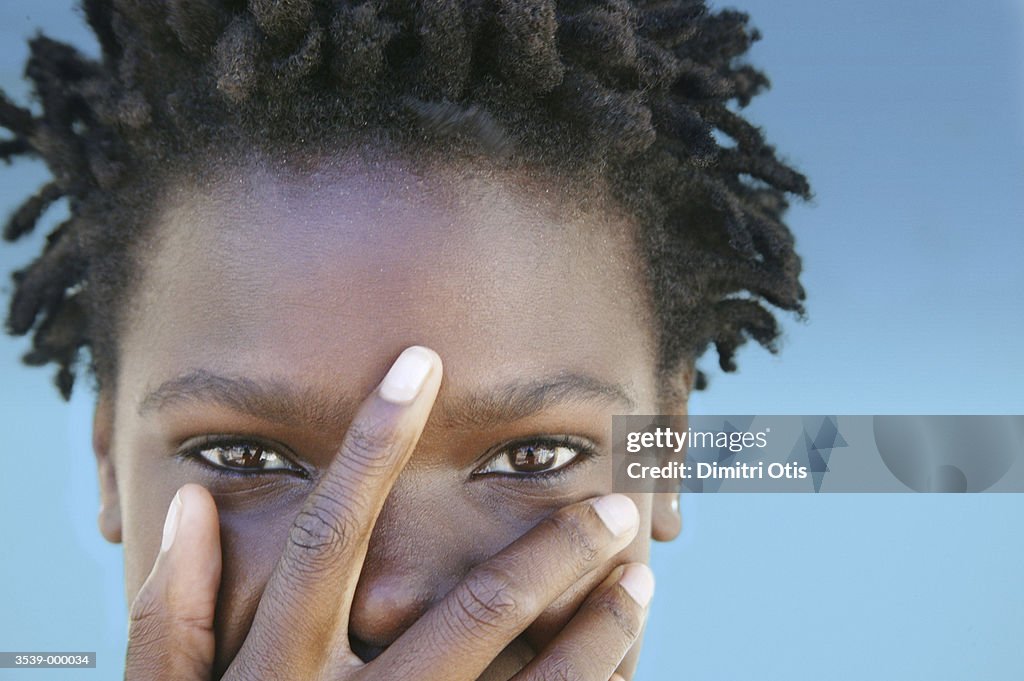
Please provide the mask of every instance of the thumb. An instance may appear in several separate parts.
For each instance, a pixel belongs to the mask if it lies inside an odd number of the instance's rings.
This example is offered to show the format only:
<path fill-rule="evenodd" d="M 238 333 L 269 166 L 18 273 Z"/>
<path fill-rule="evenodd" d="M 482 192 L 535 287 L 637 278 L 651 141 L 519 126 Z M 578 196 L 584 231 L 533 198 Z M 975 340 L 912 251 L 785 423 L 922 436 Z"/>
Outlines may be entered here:
<path fill-rule="evenodd" d="M 160 551 L 154 567 L 131 605 L 125 679 L 129 681 L 152 680 L 209 681 L 215 646 L 213 627 L 215 606 L 221 574 L 221 553 L 217 509 L 209 492 L 199 485 L 189 484 L 178 490 L 168 510 Z"/>

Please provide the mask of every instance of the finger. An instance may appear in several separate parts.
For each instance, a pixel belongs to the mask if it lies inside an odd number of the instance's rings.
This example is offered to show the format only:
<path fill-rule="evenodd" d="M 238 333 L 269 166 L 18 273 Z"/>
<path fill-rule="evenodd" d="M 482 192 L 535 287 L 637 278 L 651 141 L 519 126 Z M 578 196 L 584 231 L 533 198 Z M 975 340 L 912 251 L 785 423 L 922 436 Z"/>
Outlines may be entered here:
<path fill-rule="evenodd" d="M 609 681 L 626 681 L 624 677 L 617 673 L 615 673 L 610 677 Z"/>
<path fill-rule="evenodd" d="M 507 645 L 538 617 L 548 605 L 585 575 L 623 549 L 635 536 L 639 521 L 637 508 L 630 498 L 618 493 L 561 508 L 508 547 L 476 568 L 371 664 L 387 678 L 415 678 L 421 681 L 475 679 Z"/>
<path fill-rule="evenodd" d="M 545 681 L 550 679 L 583 680 L 622 677 L 614 672 L 641 633 L 647 606 L 653 594 L 654 581 L 650 569 L 641 563 L 633 563 L 615 571 L 605 581 L 587 600 L 575 616 L 547 647 L 514 677 L 512 681 Z"/>
<path fill-rule="evenodd" d="M 179 490 L 170 505 L 165 523 L 160 553 L 150 574 L 131 605 L 125 679 L 129 681 L 154 680 L 207 681 L 210 677 L 214 654 L 214 613 L 221 573 L 221 552 L 217 511 L 210 493 L 200 485 L 189 484 Z"/>
<path fill-rule="evenodd" d="M 402 352 L 376 390 L 361 405 L 338 452 L 293 522 L 287 545 L 261 599 L 250 633 L 238 657 L 243 666 L 250 650 L 253 660 L 272 658 L 272 663 L 292 670 L 317 667 L 322 661 L 296 658 L 315 641 L 315 646 L 342 656 L 349 654 L 347 632 L 350 606 L 364 560 L 370 536 L 387 495 L 418 441 L 440 386 L 442 370 L 440 358 L 428 348 L 413 346 Z"/>

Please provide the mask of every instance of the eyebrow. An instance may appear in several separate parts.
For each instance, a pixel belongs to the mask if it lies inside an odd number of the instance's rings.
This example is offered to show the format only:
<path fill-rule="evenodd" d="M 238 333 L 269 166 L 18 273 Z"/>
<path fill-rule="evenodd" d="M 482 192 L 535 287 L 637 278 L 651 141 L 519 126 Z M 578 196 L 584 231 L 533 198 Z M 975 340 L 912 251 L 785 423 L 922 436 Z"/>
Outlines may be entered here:
<path fill-rule="evenodd" d="M 286 381 L 271 379 L 256 380 L 246 377 L 220 375 L 204 370 L 195 370 L 164 382 L 139 402 L 138 413 L 142 417 L 153 412 L 177 407 L 200 404 L 215 404 L 268 421 L 288 425 L 307 423 L 319 426 L 335 426 L 344 416 L 352 414 L 356 406 L 355 401 L 344 398 L 330 398 L 321 391 L 299 388 Z"/>
<path fill-rule="evenodd" d="M 196 370 L 162 383 L 139 403 L 138 412 L 141 417 L 163 409 L 196 404 L 217 404 L 267 421 L 289 425 L 305 423 L 321 427 L 337 427 L 351 418 L 358 406 L 357 401 L 347 397 L 329 396 L 318 390 L 301 388 L 285 381 L 219 375 L 203 370 Z M 527 418 L 555 405 L 585 403 L 616 404 L 632 412 L 636 402 L 627 386 L 612 383 L 584 374 L 566 371 L 542 378 L 503 384 L 487 390 L 446 398 L 435 407 L 434 416 L 440 426 L 456 429 L 477 429 Z"/>
<path fill-rule="evenodd" d="M 489 390 L 442 401 L 437 422 L 444 427 L 456 429 L 481 429 L 498 424 L 513 422 L 539 413 L 555 405 L 586 403 L 617 404 L 629 411 L 634 411 L 636 402 L 627 386 L 608 382 L 589 375 L 570 372 L 562 372 L 548 377 L 521 382 L 508 383 Z"/>

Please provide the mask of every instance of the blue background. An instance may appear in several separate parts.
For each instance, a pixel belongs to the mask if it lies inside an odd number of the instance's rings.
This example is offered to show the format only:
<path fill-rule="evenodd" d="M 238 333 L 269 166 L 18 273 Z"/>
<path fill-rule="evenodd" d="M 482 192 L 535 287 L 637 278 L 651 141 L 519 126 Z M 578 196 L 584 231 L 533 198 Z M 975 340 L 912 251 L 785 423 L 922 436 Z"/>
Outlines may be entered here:
<path fill-rule="evenodd" d="M 741 4 L 765 35 L 751 56 L 773 78 L 773 89 L 747 110 L 788 157 L 811 177 L 817 198 L 792 210 L 791 219 L 805 263 L 809 321 L 787 320 L 783 353 L 777 358 L 752 347 L 741 352 L 738 376 L 711 373 L 712 389 L 691 399 L 695 413 L 1024 413 L 1024 355 L 1020 351 L 1024 325 L 1024 72 L 1024 3 L 999 0 L 964 3 L 747 0 Z M 683 498 L 685 530 L 677 542 L 657 547 L 653 561 L 659 581 L 639 677 L 646 681 L 767 679 L 1024 679 L 1024 495 L 859 495 L 712 495 Z M 72 672 L 0 672 L 0 678 L 117 679 L 126 631 L 120 548 L 103 543 L 94 524 L 98 499 L 89 442 L 90 395 L 83 390 L 66 406 L 50 386 L 50 372 L 26 369 L 17 363 L 26 341 L 0 338 L 0 431 L 4 436 L 0 482 L 0 650 L 97 650 L 100 670 Z M 0 5 L 0 87 L 21 98 L 25 39 L 38 28 L 96 52 L 93 40 L 67 2 L 6 1 Z M 9 211 L 46 175 L 39 165 L 20 163 L 1 172 L 0 209 Z M 41 235 L 33 242 L 0 248 L 0 269 L 8 272 L 37 253 Z"/>

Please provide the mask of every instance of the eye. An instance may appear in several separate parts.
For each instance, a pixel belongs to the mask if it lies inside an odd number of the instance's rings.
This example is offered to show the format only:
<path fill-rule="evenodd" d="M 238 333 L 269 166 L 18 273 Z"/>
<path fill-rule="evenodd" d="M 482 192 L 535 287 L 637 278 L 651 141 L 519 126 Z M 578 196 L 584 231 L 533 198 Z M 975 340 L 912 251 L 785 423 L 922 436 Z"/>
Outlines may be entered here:
<path fill-rule="evenodd" d="M 201 459 L 213 467 L 240 473 L 259 473 L 271 471 L 283 471 L 304 474 L 304 470 L 292 462 L 288 457 L 269 447 L 255 442 L 226 442 L 205 444 L 193 448 L 188 454 Z"/>
<path fill-rule="evenodd" d="M 589 447 L 566 440 L 554 441 L 541 440 L 513 444 L 500 450 L 474 471 L 473 475 L 498 474 L 521 476 L 541 475 L 555 472 L 569 465 L 581 457 L 589 455 L 590 451 Z"/>

